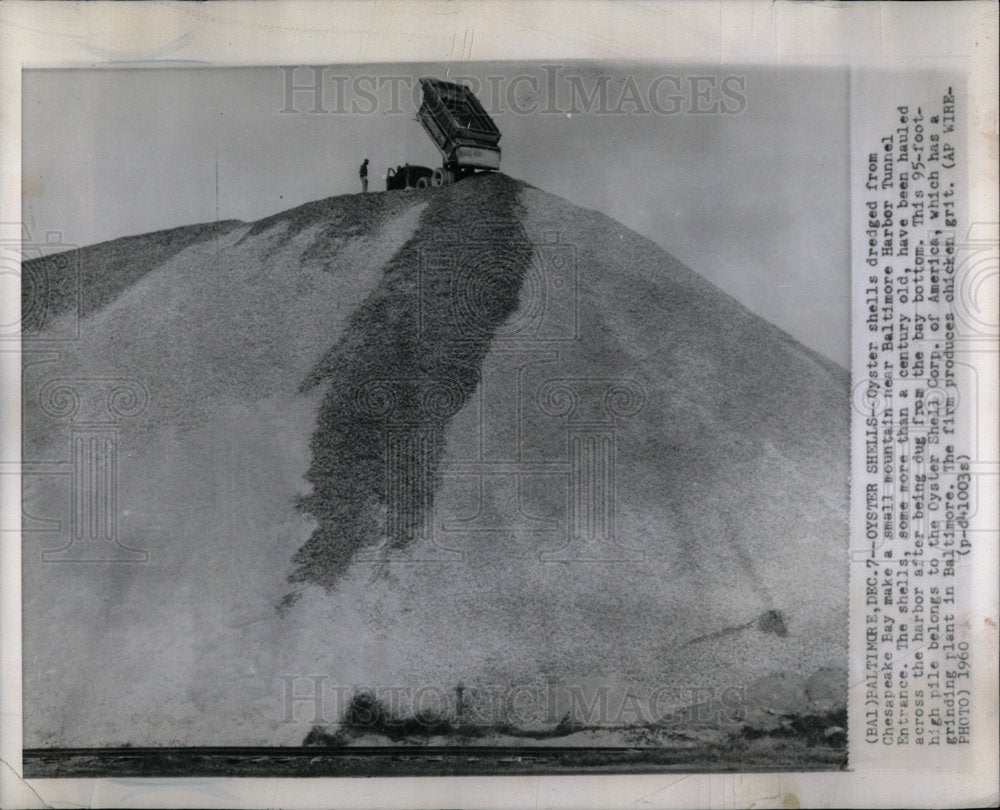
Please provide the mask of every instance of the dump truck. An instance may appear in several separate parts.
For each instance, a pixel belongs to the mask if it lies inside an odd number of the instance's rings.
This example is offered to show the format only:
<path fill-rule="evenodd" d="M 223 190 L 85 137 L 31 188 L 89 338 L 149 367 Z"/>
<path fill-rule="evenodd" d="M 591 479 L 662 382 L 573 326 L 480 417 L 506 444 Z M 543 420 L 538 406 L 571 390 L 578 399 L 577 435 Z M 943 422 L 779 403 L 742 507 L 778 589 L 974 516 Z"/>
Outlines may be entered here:
<path fill-rule="evenodd" d="M 472 91 L 466 86 L 432 78 L 419 78 L 424 99 L 417 113 L 417 119 L 441 153 L 443 165 L 435 169 L 407 164 L 388 170 L 386 177 L 387 190 L 444 185 L 454 182 L 478 171 L 494 171 L 499 169 L 501 153 L 499 144 L 501 133 Z"/>

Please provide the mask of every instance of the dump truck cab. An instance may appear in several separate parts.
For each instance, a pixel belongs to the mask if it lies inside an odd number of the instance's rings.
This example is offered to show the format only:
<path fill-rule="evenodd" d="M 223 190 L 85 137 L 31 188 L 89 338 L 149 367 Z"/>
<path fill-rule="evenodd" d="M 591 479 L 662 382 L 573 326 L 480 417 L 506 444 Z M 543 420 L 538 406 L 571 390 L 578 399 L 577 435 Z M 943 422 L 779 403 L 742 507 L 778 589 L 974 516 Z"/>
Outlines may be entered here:
<path fill-rule="evenodd" d="M 386 178 L 386 191 L 428 187 L 430 185 L 434 170 L 427 167 L 407 164 L 387 169 Z"/>

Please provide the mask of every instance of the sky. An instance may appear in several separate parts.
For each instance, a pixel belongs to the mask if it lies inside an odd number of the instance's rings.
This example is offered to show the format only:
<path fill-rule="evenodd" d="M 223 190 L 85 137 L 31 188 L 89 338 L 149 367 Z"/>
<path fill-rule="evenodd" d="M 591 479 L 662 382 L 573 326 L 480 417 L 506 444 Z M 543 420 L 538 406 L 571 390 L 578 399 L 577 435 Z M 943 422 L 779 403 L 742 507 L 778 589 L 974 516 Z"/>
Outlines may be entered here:
<path fill-rule="evenodd" d="M 559 63 L 442 64 L 347 66 L 220 68 L 188 67 L 25 71 L 23 81 L 22 217 L 31 235 L 59 232 L 65 244 L 87 245 L 121 236 L 218 219 L 254 220 L 312 200 L 359 191 L 357 164 L 369 157 L 371 190 L 383 190 L 385 168 L 406 162 L 436 167 L 441 157 L 414 117 L 419 100 L 418 76 L 432 75 L 469 82 L 502 131 L 502 171 L 579 205 L 601 211 L 646 236 L 758 314 L 839 364 L 848 365 L 850 277 L 848 79 L 846 70 L 709 67 L 704 65 Z"/>

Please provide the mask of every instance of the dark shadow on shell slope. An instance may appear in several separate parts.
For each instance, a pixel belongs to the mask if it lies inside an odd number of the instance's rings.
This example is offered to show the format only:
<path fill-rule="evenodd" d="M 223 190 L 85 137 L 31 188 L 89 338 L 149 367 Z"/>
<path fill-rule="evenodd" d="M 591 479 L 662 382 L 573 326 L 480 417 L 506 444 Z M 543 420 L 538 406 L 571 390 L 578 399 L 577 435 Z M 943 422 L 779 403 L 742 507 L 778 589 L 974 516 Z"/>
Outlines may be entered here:
<path fill-rule="evenodd" d="M 319 526 L 291 560 L 296 566 L 289 580 L 333 587 L 361 548 L 386 544 L 403 549 L 417 537 L 433 503 L 448 421 L 469 399 L 479 382 L 482 362 L 498 329 L 518 307 L 521 288 L 532 258 L 532 247 L 521 225 L 520 184 L 499 174 L 470 178 L 449 187 L 426 192 L 430 200 L 414 235 L 386 265 L 381 283 L 355 313 L 338 343 L 328 351 L 302 386 L 306 389 L 328 382 L 311 443 L 312 461 L 306 477 L 314 491 L 299 501 L 299 508 L 315 518 Z"/>
<path fill-rule="evenodd" d="M 185 226 L 117 239 L 25 261 L 22 267 L 22 328 L 25 334 L 40 332 L 57 316 L 76 308 L 78 318 L 86 317 L 109 305 L 126 290 L 186 248 L 224 235 L 242 226 L 237 219 Z M 27 256 L 32 250 L 26 246 Z"/>

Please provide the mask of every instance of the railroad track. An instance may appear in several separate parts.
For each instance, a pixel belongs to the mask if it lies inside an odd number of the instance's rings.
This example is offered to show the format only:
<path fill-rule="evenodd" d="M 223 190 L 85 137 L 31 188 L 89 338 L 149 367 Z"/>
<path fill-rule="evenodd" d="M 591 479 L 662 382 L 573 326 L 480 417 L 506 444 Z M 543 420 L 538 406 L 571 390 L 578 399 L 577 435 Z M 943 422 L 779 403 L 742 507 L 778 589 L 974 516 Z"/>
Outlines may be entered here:
<path fill-rule="evenodd" d="M 28 748 L 23 750 L 24 760 L 49 759 L 67 759 L 75 757 L 126 758 L 145 758 L 155 756 L 197 757 L 201 756 L 220 757 L 369 757 L 373 756 L 406 757 L 451 756 L 494 758 L 515 757 L 550 757 L 571 754 L 632 754 L 660 749 L 649 747 L 524 746 L 452 746 L 397 745 L 393 746 L 295 747 L 231 747 L 207 746 L 185 747 L 130 747 L 64 748 Z"/>

